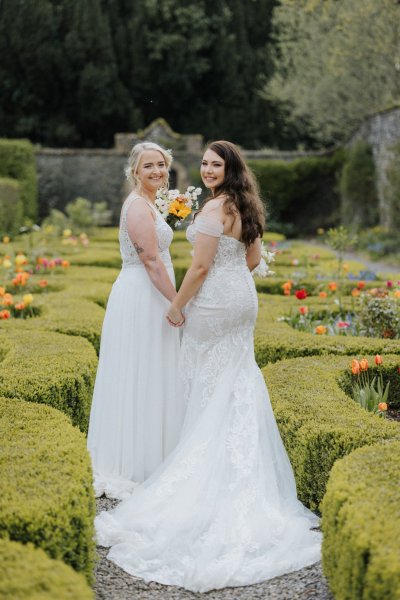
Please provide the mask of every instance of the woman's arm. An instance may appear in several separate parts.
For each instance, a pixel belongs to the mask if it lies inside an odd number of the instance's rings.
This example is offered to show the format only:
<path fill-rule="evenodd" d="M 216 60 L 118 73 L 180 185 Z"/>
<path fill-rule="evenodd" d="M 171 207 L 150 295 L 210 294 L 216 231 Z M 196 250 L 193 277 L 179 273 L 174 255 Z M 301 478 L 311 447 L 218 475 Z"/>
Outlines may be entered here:
<path fill-rule="evenodd" d="M 127 224 L 129 237 L 154 286 L 171 302 L 176 296 L 176 291 L 171 281 L 166 268 L 159 255 L 158 246 L 158 241 L 153 217 L 150 212 L 149 208 L 144 200 L 139 199 L 128 208 L 127 219 Z"/>
<path fill-rule="evenodd" d="M 261 239 L 257 238 L 247 249 L 246 256 L 246 260 L 249 270 L 251 271 L 258 266 L 261 260 Z"/>
<path fill-rule="evenodd" d="M 202 212 L 197 218 L 197 229 L 194 247 L 194 251 L 192 263 L 185 276 L 178 293 L 171 305 L 170 309 L 167 314 L 167 318 L 171 324 L 176 324 L 182 322 L 182 310 L 187 303 L 197 292 L 203 283 L 214 260 L 218 248 L 219 238 L 223 231 L 222 215 L 218 205 L 218 210 L 213 209 L 212 204 L 210 210 Z"/>

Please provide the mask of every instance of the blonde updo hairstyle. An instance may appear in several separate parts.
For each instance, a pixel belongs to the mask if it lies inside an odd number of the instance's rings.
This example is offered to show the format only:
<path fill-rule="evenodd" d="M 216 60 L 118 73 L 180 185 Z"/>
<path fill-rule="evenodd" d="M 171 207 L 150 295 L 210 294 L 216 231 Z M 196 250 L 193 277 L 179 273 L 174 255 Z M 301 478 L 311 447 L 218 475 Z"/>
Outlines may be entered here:
<path fill-rule="evenodd" d="M 172 153 L 154 142 L 143 141 L 134 145 L 130 153 L 125 171 L 125 175 L 131 186 L 136 188 L 140 187 L 139 180 L 137 176 L 138 167 L 142 156 L 145 151 L 151 150 L 160 152 L 165 161 L 168 172 L 168 175 L 172 162 Z M 165 186 L 168 187 L 168 178 Z"/>

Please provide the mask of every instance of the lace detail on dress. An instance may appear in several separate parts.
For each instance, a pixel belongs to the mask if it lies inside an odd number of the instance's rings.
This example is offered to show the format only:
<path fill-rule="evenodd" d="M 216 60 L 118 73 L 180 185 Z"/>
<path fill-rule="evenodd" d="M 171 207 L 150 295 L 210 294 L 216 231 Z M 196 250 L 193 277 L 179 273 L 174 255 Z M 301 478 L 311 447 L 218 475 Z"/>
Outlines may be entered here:
<path fill-rule="evenodd" d="M 143 266 L 143 265 L 133 245 L 129 236 L 127 222 L 127 214 L 134 201 L 141 197 L 138 196 L 132 196 L 127 198 L 122 208 L 121 213 L 119 232 L 120 251 L 123 263 L 122 267 Z M 150 208 L 154 210 L 156 216 L 155 221 L 155 225 L 158 241 L 158 247 L 161 259 L 167 267 L 172 265 L 169 248 L 173 238 L 173 232 L 170 226 L 164 220 L 159 212 L 148 202 Z"/>

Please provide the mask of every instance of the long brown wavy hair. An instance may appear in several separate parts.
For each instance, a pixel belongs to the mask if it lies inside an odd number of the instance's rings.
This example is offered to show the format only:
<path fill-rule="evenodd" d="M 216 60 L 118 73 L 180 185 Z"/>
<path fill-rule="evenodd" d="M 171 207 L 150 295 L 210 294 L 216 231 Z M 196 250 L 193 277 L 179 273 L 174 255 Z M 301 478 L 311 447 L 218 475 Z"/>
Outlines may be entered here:
<path fill-rule="evenodd" d="M 222 195 L 226 196 L 223 206 L 226 214 L 233 215 L 240 214 L 242 225 L 241 239 L 248 248 L 258 237 L 262 237 L 265 224 L 265 208 L 260 196 L 258 185 L 253 174 L 245 162 L 238 147 L 234 144 L 228 141 L 221 140 L 212 142 L 206 146 L 224 160 L 225 174 L 223 183 L 215 189 L 213 197 L 206 200 L 210 200 Z"/>

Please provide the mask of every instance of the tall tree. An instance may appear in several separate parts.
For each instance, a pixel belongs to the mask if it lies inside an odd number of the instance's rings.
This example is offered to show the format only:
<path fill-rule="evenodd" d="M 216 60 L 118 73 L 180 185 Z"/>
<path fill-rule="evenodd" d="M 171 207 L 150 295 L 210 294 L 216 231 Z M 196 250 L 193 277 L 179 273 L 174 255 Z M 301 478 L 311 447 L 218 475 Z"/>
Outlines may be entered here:
<path fill-rule="evenodd" d="M 368 114 L 400 102 L 400 3 L 396 0 L 341 0 L 281 0 L 281 4 L 274 12 L 274 25 L 278 38 L 276 49 L 276 74 L 265 90 L 268 97 L 274 97 L 290 106 L 292 115 L 310 124 L 314 135 L 324 143 L 341 141 Z"/>

